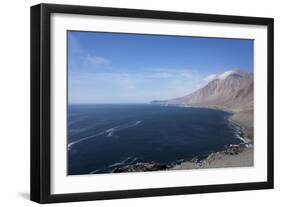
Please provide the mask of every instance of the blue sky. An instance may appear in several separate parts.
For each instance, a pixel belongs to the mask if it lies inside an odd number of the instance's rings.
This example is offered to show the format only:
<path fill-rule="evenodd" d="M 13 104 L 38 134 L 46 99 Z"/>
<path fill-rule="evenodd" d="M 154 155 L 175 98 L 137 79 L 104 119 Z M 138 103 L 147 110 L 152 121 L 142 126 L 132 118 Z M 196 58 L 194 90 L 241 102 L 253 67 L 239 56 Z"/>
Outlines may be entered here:
<path fill-rule="evenodd" d="M 253 40 L 248 40 L 213 38 L 202 38 L 171 36 L 149 35 L 122 34 L 90 32 L 82 32 L 68 31 L 68 95 L 70 104 L 91 103 L 146 103 L 152 100 L 160 100 L 178 97 L 186 95 L 203 86 L 212 79 L 222 74 L 235 69 L 239 69 L 251 72 L 253 71 Z"/>

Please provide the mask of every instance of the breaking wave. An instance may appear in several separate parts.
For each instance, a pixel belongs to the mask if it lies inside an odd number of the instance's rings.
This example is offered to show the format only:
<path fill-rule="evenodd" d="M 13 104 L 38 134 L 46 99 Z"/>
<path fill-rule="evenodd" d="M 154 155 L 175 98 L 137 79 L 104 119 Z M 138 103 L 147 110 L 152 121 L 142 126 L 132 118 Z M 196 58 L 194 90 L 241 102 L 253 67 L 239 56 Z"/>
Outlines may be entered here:
<path fill-rule="evenodd" d="M 235 136 L 235 137 L 243 142 L 243 144 L 247 144 L 251 143 L 251 140 L 250 140 L 246 138 L 241 136 L 241 127 L 238 125 L 232 122 L 229 122 L 230 127 L 234 130 Z"/>

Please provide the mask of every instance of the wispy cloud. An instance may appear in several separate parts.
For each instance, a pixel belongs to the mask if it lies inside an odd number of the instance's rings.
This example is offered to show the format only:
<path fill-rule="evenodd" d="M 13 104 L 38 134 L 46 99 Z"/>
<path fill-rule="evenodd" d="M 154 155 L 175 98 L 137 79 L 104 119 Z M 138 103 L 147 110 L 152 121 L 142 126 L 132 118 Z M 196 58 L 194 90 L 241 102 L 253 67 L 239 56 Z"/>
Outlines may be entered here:
<path fill-rule="evenodd" d="M 204 82 L 202 78 L 192 72 L 192 70 L 186 69 L 151 69 L 146 71 L 137 72 L 137 70 L 132 72 L 114 72 L 115 71 L 108 72 L 104 71 L 88 72 L 83 73 L 79 72 L 70 73 L 70 78 L 69 83 L 71 83 L 72 89 L 76 89 L 80 91 L 80 94 L 73 90 L 69 90 L 70 94 L 69 95 L 70 100 L 82 99 L 86 102 L 92 103 L 113 102 L 148 102 L 155 99 L 169 99 L 185 95 L 192 92 L 200 87 Z M 90 89 L 91 93 L 86 93 Z M 81 98 L 74 98 L 77 96 Z"/>
<path fill-rule="evenodd" d="M 77 36 L 71 35 L 73 34 L 68 34 L 68 46 L 69 52 L 70 50 L 73 54 L 78 55 L 83 54 L 84 52 L 83 48 L 82 47 L 82 46 L 79 41 L 76 37 Z"/>
<path fill-rule="evenodd" d="M 110 62 L 107 58 L 99 56 L 91 55 L 88 54 L 84 56 L 83 59 L 84 63 L 87 64 L 94 65 L 98 65 L 109 64 Z"/>
<path fill-rule="evenodd" d="M 234 72 L 233 70 L 229 70 L 229 71 L 224 72 L 217 77 L 220 79 L 224 79 L 230 75 Z"/>
<path fill-rule="evenodd" d="M 209 82 L 217 78 L 217 75 L 215 74 L 210 74 L 212 75 L 209 75 L 203 79 L 208 82 Z"/>
<path fill-rule="evenodd" d="M 90 66 L 88 67 L 95 66 L 109 64 L 111 61 L 107 58 L 100 55 L 96 54 L 97 52 L 92 49 L 90 51 L 85 49 L 81 43 L 75 36 L 70 34 L 69 36 L 68 43 L 69 50 L 70 50 L 72 55 L 74 55 L 77 61 L 78 61 L 85 66 Z"/>
<path fill-rule="evenodd" d="M 206 81 L 209 82 L 215 79 L 219 79 L 222 80 L 224 79 L 235 72 L 235 70 L 228 70 L 230 71 L 226 71 L 220 74 L 213 74 L 209 75 L 203 79 Z"/>
<path fill-rule="evenodd" d="M 153 69 L 148 73 L 152 74 L 149 76 L 152 78 L 166 79 L 173 78 L 192 78 L 193 74 L 192 70 L 188 69 Z"/>

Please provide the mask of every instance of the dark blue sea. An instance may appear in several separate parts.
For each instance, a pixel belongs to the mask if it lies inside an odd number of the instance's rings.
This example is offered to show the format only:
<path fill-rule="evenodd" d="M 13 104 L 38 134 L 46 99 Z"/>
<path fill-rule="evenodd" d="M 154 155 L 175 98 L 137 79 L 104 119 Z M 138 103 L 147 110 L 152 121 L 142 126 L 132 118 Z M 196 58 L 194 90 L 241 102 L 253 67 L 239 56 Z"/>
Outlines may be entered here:
<path fill-rule="evenodd" d="M 68 105 L 68 175 L 107 173 L 118 167 L 121 167 L 139 162 L 155 162 L 165 164 L 170 164 L 185 160 L 190 160 L 193 158 L 203 159 L 213 152 L 223 150 L 227 145 L 242 143 L 238 135 L 239 129 L 229 122 L 227 118 L 230 114 L 219 110 L 200 108 L 191 108 L 175 106 L 165 106 L 150 104 L 99 104 L 95 105 Z"/>

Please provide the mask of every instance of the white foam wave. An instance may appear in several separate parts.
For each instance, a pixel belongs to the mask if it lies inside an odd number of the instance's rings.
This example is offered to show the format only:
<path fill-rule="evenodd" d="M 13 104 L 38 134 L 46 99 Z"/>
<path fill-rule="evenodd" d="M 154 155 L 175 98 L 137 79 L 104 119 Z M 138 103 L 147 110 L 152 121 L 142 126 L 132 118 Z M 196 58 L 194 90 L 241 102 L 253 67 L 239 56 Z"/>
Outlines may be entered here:
<path fill-rule="evenodd" d="M 107 130 L 107 135 L 108 137 L 113 136 L 115 132 L 129 128 L 133 127 L 141 123 L 143 121 L 134 121 L 136 122 L 131 122 L 121 125 L 111 128 Z"/>
<path fill-rule="evenodd" d="M 119 162 L 114 163 L 108 166 L 109 168 L 118 166 L 123 165 L 133 157 L 127 157 L 127 158 Z"/>
<path fill-rule="evenodd" d="M 92 171 L 88 174 L 93 174 L 100 171 L 100 169 L 98 169 L 96 170 Z"/>
<path fill-rule="evenodd" d="M 95 170 L 90 172 L 89 174 L 94 174 L 98 172 L 108 172 L 116 167 L 132 163 L 137 160 L 137 158 L 129 157 L 125 158 L 124 160 L 122 160 L 119 162 L 114 163 L 106 167 L 98 169 Z"/>
<path fill-rule="evenodd" d="M 243 142 L 243 144 L 251 144 L 252 141 L 249 139 L 245 137 L 242 137 L 241 134 L 241 128 L 237 125 L 233 123 L 230 123 L 230 126 L 233 130 L 234 128 L 235 133 L 235 137 Z"/>
<path fill-rule="evenodd" d="M 84 141 L 90 139 L 103 135 L 107 135 L 108 137 L 113 136 L 116 131 L 124 130 L 125 129 L 136 126 L 141 123 L 142 123 L 142 120 L 137 121 L 131 122 L 125 124 L 119 125 L 115 127 L 111 128 L 96 134 L 81 138 L 68 144 L 68 149 L 70 150 L 72 146 L 76 144 Z"/>
<path fill-rule="evenodd" d="M 247 140 L 239 135 L 240 134 L 236 134 L 236 138 L 240 140 L 244 143 L 246 144 L 247 142 Z"/>

